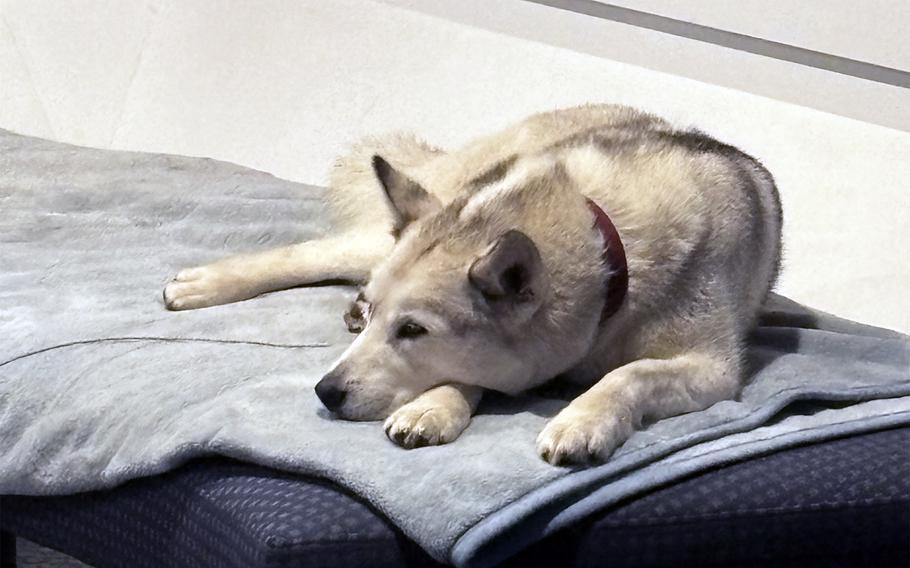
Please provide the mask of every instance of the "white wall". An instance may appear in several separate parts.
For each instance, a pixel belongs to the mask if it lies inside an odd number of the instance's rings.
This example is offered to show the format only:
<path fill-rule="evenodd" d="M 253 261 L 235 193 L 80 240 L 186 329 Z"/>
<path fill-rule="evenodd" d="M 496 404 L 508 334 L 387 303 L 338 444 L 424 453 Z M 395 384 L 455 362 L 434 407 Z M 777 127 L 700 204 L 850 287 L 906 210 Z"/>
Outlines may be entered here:
<path fill-rule="evenodd" d="M 910 72 L 910 50 L 907 45 L 910 32 L 910 2 L 903 0 L 700 0 L 681 2 L 677 0 L 609 0 L 607 3 L 794 46 Z"/>
<path fill-rule="evenodd" d="M 621 62 L 714 84 L 910 132 L 910 90 L 893 84 L 873 81 L 714 44 L 611 20 L 615 9 L 597 10 L 607 5 L 591 0 L 533 0 L 519 1 L 459 0 L 383 0 L 387 3 L 476 27 Z M 586 8 L 605 17 L 593 17 L 582 12 Z M 559 9 L 540 4 L 551 4 L 579 10 Z M 700 5 L 685 1 L 679 5 Z"/>

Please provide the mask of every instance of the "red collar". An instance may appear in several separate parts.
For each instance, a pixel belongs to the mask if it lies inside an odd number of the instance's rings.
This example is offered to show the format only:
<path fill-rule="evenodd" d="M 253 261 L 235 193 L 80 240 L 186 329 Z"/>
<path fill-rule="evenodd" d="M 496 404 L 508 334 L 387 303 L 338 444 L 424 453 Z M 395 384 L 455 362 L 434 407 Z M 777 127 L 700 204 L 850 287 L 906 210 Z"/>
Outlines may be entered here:
<path fill-rule="evenodd" d="M 606 299 L 601 316 L 601 324 L 618 311 L 626 295 L 628 288 L 628 268 L 624 248 L 617 229 L 607 214 L 591 199 L 587 199 L 588 205 L 595 217 L 595 225 L 602 234 L 604 241 L 603 260 L 610 272 L 607 288 Z"/>

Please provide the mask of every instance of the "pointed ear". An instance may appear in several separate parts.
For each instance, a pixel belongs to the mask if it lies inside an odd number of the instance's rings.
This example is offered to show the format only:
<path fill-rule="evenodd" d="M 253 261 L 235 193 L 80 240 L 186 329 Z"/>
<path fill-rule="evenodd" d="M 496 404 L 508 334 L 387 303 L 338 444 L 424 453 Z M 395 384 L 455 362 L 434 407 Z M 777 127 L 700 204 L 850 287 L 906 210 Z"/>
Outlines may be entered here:
<path fill-rule="evenodd" d="M 410 223 L 423 216 L 433 213 L 441 208 L 441 204 L 438 199 L 409 177 L 395 169 L 381 156 L 375 155 L 372 160 L 373 168 L 389 200 L 396 218 L 394 228 L 397 233 Z"/>
<path fill-rule="evenodd" d="M 510 311 L 517 310 L 528 316 L 532 315 L 540 304 L 548 279 L 538 249 L 532 240 L 522 232 L 517 230 L 510 230 L 498 238 L 487 250 L 484 254 L 474 261 L 469 270 L 469 279 L 473 286 L 479 290 L 494 308 L 506 309 Z"/>

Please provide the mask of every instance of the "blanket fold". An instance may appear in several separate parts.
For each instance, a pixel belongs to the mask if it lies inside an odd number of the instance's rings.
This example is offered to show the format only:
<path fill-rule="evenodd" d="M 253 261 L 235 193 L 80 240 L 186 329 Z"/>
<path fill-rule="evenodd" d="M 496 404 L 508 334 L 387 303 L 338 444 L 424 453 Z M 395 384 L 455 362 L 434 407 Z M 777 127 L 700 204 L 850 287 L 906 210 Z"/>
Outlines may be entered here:
<path fill-rule="evenodd" d="M 323 411 L 313 392 L 314 383 L 351 341 L 341 317 L 354 292 L 343 286 L 294 289 L 235 304 L 187 312 L 166 312 L 161 301 L 162 286 L 178 269 L 239 252 L 259 250 L 321 236 L 330 230 L 322 203 L 324 189 L 285 181 L 246 168 L 205 159 L 78 148 L 0 131 L 0 494 L 54 495 L 112 487 L 129 479 L 163 472 L 197 456 L 219 454 L 331 479 L 366 499 L 437 559 L 465 566 L 487 566 L 611 503 L 706 468 L 801 443 L 910 423 L 910 340 L 902 334 L 842 320 L 775 296 L 770 300 L 748 347 L 750 377 L 738 399 L 719 403 L 706 410 L 659 421 L 634 434 L 607 463 L 590 469 L 551 467 L 537 457 L 533 443 L 538 432 L 567 402 L 537 394 L 518 398 L 490 397 L 463 436 L 448 446 L 404 451 L 386 440 L 379 424 L 336 421 Z"/>

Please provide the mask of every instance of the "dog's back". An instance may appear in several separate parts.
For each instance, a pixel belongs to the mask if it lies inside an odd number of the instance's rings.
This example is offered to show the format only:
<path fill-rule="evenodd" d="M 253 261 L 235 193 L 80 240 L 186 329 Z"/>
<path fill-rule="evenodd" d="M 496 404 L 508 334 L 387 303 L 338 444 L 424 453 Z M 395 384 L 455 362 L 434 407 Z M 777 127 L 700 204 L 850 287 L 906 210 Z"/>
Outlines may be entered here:
<path fill-rule="evenodd" d="M 447 204 L 471 190 L 473 180 L 504 179 L 522 158 L 547 155 L 564 167 L 578 191 L 597 202 L 612 218 L 626 247 L 630 275 L 628 301 L 604 334 L 602 355 L 593 354 L 598 372 L 641 357 L 659 356 L 676 348 L 679 342 L 736 351 L 776 277 L 780 260 L 781 209 L 776 187 L 770 174 L 757 161 L 741 151 L 694 130 L 678 130 L 660 118 L 626 107 L 610 105 L 592 105 L 535 115 L 499 133 L 475 141 L 453 152 L 431 151 L 411 139 L 399 138 L 399 150 L 414 146 L 413 155 L 406 151 L 398 166 Z M 338 197 L 347 210 L 369 211 L 369 219 L 359 216 L 360 231 L 365 221 L 382 228 L 391 222 L 382 216 L 386 208 L 370 177 L 368 189 L 352 192 L 351 183 L 342 187 L 347 193 Z"/>
<path fill-rule="evenodd" d="M 510 128 L 447 153 L 406 134 L 365 140 L 335 164 L 330 189 L 341 231 L 325 238 L 181 271 L 163 293 L 170 309 L 189 309 L 248 298 L 271 290 L 341 278 L 365 285 L 347 321 L 360 335 L 317 386 L 317 395 L 331 411 L 350 419 L 385 418 L 388 437 L 406 447 L 451 442 L 467 425 L 485 390 L 520 393 L 560 374 L 591 386 L 546 425 L 537 440 L 539 454 L 552 463 L 606 459 L 645 417 L 657 419 L 704 408 L 735 396 L 743 379 L 742 349 L 745 337 L 777 274 L 780 254 L 781 210 L 772 176 L 751 157 L 698 131 L 680 130 L 654 116 L 625 107 L 597 105 L 535 115 Z M 626 262 L 614 263 L 621 241 Z"/>

